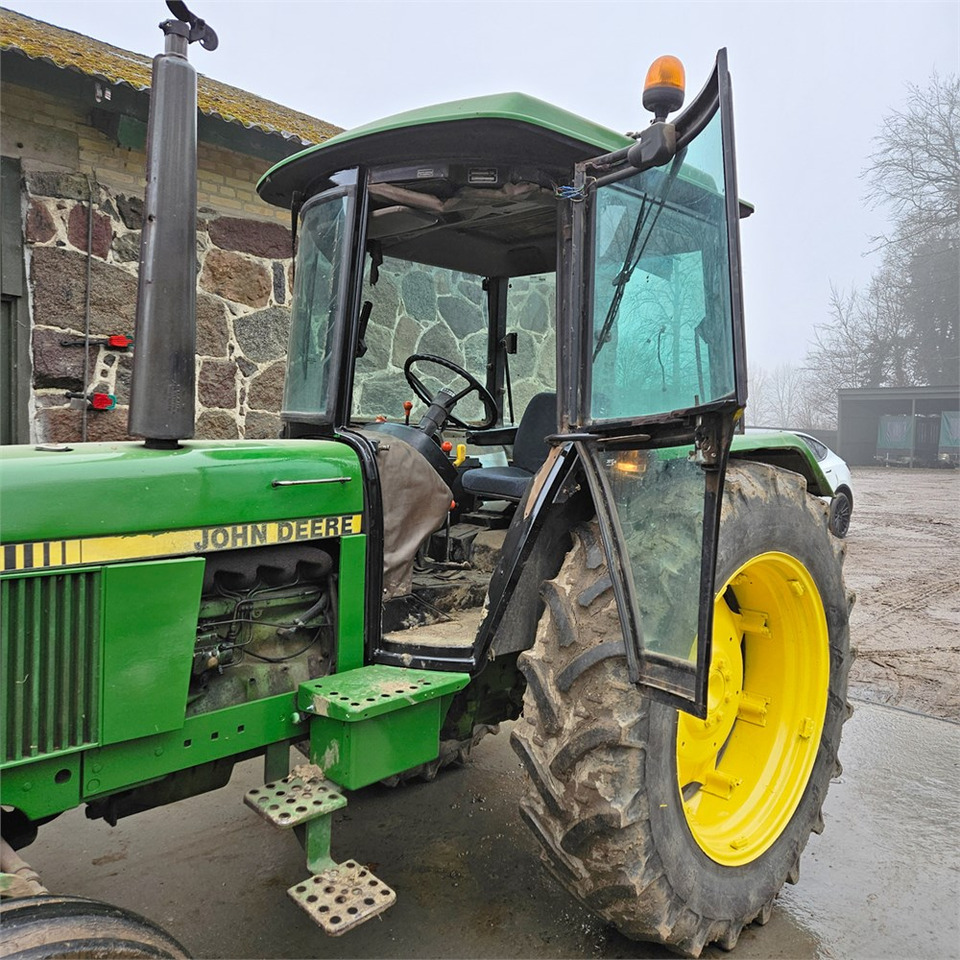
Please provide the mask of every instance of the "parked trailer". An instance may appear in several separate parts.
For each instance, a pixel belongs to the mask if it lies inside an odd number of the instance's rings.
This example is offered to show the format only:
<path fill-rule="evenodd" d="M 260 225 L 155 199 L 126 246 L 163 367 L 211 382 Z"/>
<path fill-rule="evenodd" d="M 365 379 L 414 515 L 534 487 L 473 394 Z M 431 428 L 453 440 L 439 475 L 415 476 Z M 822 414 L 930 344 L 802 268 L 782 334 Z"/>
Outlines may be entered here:
<path fill-rule="evenodd" d="M 878 428 L 876 460 L 886 465 L 913 466 L 935 466 L 938 460 L 938 444 L 941 431 L 941 417 L 936 415 L 885 415 L 880 418 Z"/>
<path fill-rule="evenodd" d="M 960 466 L 960 411 L 942 411 L 941 416 L 938 451 L 938 459 L 940 463 L 949 466 Z"/>

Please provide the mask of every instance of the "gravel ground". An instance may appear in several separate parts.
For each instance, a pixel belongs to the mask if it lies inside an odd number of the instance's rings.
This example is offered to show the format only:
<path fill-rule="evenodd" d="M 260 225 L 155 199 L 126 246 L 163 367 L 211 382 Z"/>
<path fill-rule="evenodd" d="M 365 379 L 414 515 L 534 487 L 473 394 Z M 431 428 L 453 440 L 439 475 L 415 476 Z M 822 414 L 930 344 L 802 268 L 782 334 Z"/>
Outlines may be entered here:
<path fill-rule="evenodd" d="M 960 720 L 960 471 L 943 469 L 857 468 L 853 474 L 855 503 L 849 535 L 845 572 L 847 582 L 858 594 L 851 620 L 851 637 L 859 654 L 851 673 L 851 697 L 896 706 L 951 720 Z"/>

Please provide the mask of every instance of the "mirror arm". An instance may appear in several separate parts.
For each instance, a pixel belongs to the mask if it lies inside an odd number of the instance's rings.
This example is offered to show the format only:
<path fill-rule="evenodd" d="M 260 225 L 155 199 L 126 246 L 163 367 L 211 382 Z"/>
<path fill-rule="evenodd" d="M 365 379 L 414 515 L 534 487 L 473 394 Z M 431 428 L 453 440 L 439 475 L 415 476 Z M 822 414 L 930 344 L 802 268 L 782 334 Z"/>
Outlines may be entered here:
<path fill-rule="evenodd" d="M 676 155 L 677 149 L 676 128 L 674 124 L 665 122 L 655 122 L 642 131 L 636 143 L 627 149 L 627 161 L 639 172 L 666 164 Z"/>
<path fill-rule="evenodd" d="M 677 152 L 677 140 L 676 125 L 665 122 L 654 122 L 644 129 L 635 143 L 619 151 L 600 157 L 586 165 L 587 169 L 598 171 L 602 175 L 588 179 L 590 189 L 595 189 L 607 183 L 621 178 L 626 167 L 632 167 L 638 174 L 654 167 L 662 166 L 671 161 Z"/>

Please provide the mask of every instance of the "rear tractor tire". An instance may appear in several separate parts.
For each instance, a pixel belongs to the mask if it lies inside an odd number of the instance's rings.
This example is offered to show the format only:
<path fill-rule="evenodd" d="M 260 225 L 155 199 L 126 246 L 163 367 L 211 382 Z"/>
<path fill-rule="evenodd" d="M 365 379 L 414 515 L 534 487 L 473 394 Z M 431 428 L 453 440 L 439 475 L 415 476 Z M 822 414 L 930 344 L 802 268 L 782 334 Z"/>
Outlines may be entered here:
<path fill-rule="evenodd" d="M 811 832 L 823 829 L 821 809 L 831 778 L 841 772 L 837 756 L 842 724 L 850 714 L 846 694 L 849 665 L 848 597 L 842 579 L 843 544 L 828 533 L 826 505 L 807 494 L 802 477 L 757 463 L 732 463 L 727 472 L 723 502 L 707 720 L 701 721 L 647 697 L 628 681 L 619 617 L 596 524 L 582 526 L 557 578 L 544 584 L 545 609 L 534 648 L 519 658 L 527 683 L 523 716 L 513 732 L 513 744 L 531 777 L 520 811 L 541 842 L 544 862 L 561 883 L 593 911 L 633 939 L 657 942 L 695 958 L 709 942 L 732 950 L 747 923 L 765 923 L 784 881 L 797 882 L 800 857 Z"/>

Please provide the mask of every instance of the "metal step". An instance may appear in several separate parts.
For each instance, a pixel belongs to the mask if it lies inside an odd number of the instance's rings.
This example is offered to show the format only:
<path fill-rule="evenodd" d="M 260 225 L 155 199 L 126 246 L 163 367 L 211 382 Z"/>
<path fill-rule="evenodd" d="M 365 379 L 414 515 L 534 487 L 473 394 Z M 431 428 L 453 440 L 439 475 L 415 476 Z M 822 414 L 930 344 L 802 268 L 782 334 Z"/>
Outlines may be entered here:
<path fill-rule="evenodd" d="M 310 718 L 310 756 L 341 789 L 356 790 L 435 759 L 439 751 L 439 733 L 451 696 L 471 682 L 469 674 L 444 671 L 421 670 L 380 664 L 372 664 L 303 682 L 299 685 L 297 703 L 299 711 Z"/>
<path fill-rule="evenodd" d="M 329 935 L 338 937 L 392 906 L 396 900 L 396 893 L 362 865 L 351 860 L 330 868 L 288 889 L 288 895 Z"/>
<path fill-rule="evenodd" d="M 308 868 L 314 875 L 288 889 L 288 894 L 328 935 L 339 936 L 392 906 L 396 899 L 395 892 L 372 874 L 368 868 L 353 860 L 337 864 L 330 855 L 332 814 L 347 805 L 347 799 L 332 782 L 325 779 L 323 772 L 316 764 L 298 765 L 288 776 L 247 791 L 243 801 L 271 824 L 283 828 L 294 828 L 305 849 Z"/>
<path fill-rule="evenodd" d="M 324 779 L 321 769 L 311 764 L 304 764 L 295 768 L 291 774 L 280 780 L 249 790 L 244 797 L 244 802 L 271 823 L 284 828 L 293 827 L 330 814 L 346 805 L 348 800 L 337 790 L 335 785 Z"/>

